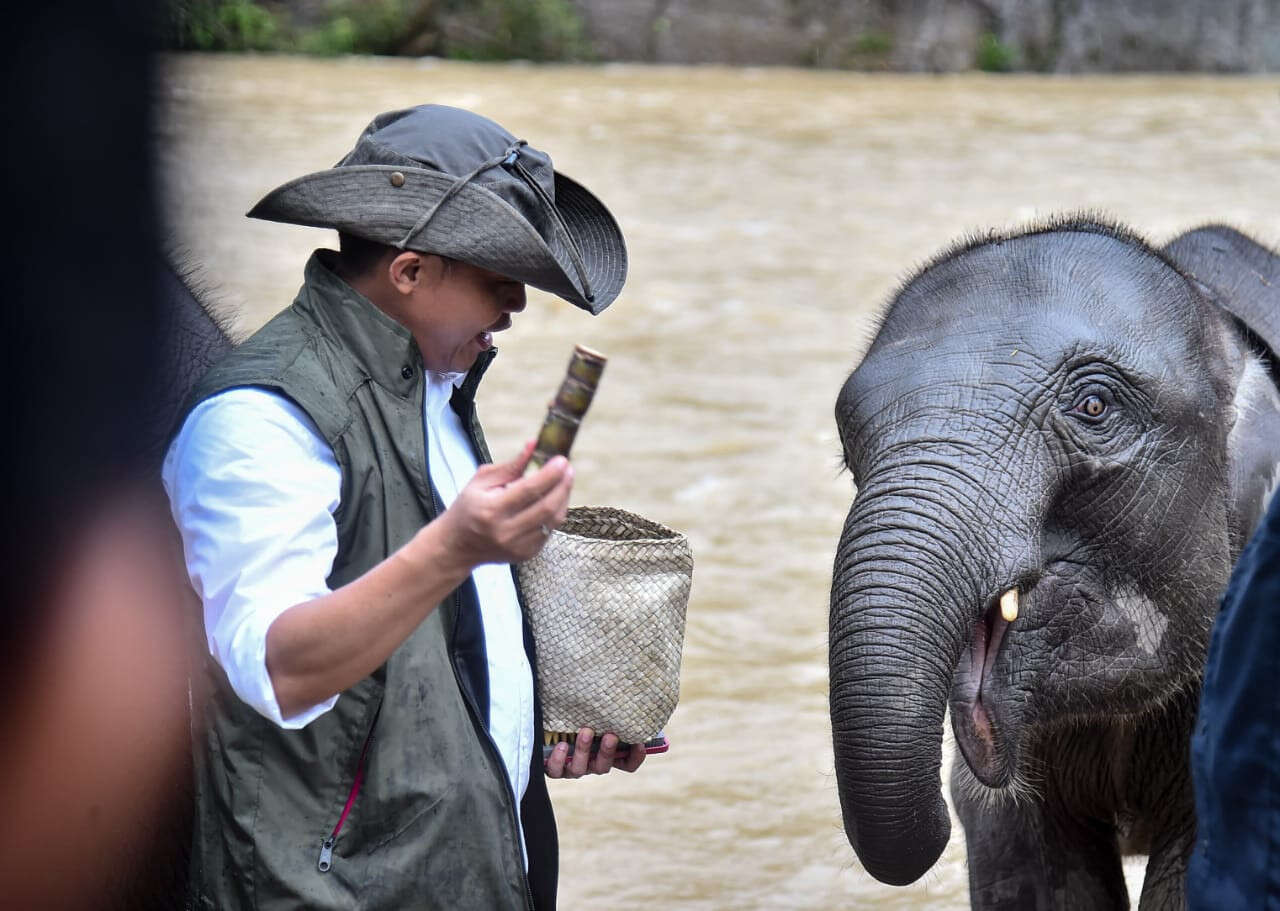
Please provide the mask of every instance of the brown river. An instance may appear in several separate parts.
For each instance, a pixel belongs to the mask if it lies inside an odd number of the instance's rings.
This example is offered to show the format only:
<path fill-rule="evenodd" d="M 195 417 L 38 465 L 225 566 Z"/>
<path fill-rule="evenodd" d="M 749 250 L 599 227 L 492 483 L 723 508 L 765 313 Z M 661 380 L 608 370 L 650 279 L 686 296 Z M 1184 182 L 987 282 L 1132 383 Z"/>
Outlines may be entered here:
<path fill-rule="evenodd" d="M 1280 241 L 1280 79 L 1210 78 L 929 77 L 754 69 L 476 65 L 410 60 L 171 57 L 160 87 L 160 133 L 169 230 L 243 335 L 291 301 L 310 249 L 335 243 L 332 232 L 250 221 L 242 215 L 267 189 L 339 160 L 374 113 L 428 101 L 475 108 L 552 154 L 558 167 L 591 188 L 612 208 L 629 242 L 631 277 L 619 301 L 598 319 L 537 291 L 509 334 L 481 392 L 480 409 L 495 456 L 502 459 L 534 434 L 575 342 L 606 352 L 611 361 L 575 449 L 575 503 L 618 505 L 687 532 L 696 557 L 678 708 L 667 729 L 673 747 L 634 774 L 551 783 L 562 843 L 560 892 L 564 906 L 698 909 L 967 908 L 964 848 L 958 825 L 936 868 L 911 888 L 883 887 L 861 869 L 841 830 L 827 711 L 826 625 L 833 547 L 854 490 L 840 463 L 832 412 L 835 394 L 867 343 L 874 312 L 918 264 L 964 233 L 1017 225 L 1052 213 L 1089 209 L 1117 218 L 1158 242 L 1206 220 L 1227 221 L 1274 245 Z M 1137 860 L 1127 865 L 1132 889 L 1142 874 Z"/>

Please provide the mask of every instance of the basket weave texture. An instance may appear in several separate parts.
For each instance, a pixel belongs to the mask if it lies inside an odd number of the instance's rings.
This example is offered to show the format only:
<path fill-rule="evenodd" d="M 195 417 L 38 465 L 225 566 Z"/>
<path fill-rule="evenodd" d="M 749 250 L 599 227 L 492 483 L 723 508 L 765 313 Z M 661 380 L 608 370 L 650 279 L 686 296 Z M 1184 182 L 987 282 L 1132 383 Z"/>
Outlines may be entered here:
<path fill-rule="evenodd" d="M 607 507 L 576 507 L 569 510 L 566 522 L 552 534 L 538 555 L 517 567 L 538 653 L 538 674 L 544 730 L 572 733 L 587 725 L 599 733 L 614 731 L 624 743 L 641 743 L 661 730 L 675 709 L 679 695 L 679 672 L 693 564 L 689 541 L 676 531 L 623 510 Z"/>

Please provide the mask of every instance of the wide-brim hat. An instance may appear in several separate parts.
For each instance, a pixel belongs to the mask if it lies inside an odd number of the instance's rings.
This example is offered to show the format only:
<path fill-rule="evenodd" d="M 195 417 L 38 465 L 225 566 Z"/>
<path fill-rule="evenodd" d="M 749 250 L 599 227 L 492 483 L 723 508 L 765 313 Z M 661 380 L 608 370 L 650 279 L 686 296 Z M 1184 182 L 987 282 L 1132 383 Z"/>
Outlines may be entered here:
<path fill-rule="evenodd" d="M 627 276 L 627 255 L 621 232 L 609 210 L 584 187 L 554 169 L 549 156 L 518 139 L 492 120 L 465 110 L 437 105 L 422 106 L 379 114 L 364 130 L 353 150 L 332 168 L 296 178 L 271 191 L 248 212 L 249 217 L 300 225 L 329 228 L 402 249 L 433 253 L 464 261 L 558 296 L 596 315 L 616 299 Z"/>

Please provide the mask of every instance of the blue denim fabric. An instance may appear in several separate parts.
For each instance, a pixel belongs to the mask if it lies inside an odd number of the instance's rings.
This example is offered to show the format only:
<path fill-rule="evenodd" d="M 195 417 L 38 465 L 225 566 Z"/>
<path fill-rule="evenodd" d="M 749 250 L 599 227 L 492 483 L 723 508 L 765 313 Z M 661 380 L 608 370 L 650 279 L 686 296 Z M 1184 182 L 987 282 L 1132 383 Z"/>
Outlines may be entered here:
<path fill-rule="evenodd" d="M 1275 495 L 1265 519 L 1240 557 L 1229 584 L 1211 638 L 1201 703 L 1191 746 L 1198 830 L 1188 874 L 1188 901 L 1191 909 L 1252 909 L 1280 911 L 1280 495 Z"/>

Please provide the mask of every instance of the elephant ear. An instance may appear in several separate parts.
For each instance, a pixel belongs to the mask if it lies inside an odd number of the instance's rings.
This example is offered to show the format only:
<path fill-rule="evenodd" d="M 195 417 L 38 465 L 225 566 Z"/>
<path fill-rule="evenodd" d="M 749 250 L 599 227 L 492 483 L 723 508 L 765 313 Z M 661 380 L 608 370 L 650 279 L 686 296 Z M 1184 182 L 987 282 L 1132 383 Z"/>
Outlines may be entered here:
<path fill-rule="evenodd" d="M 1280 480 L 1280 326 L 1280 256 L 1234 229 L 1214 224 L 1185 233 L 1168 244 L 1163 251 L 1193 280 L 1206 297 L 1233 317 L 1242 356 L 1236 382 L 1234 401 L 1236 417 L 1228 439 L 1233 553 L 1238 553 L 1261 517 Z"/>
<path fill-rule="evenodd" d="M 1207 290 L 1210 299 L 1237 318 L 1266 350 L 1266 354 L 1274 367 L 1280 357 L 1280 255 L 1236 230 L 1220 225 L 1210 225 L 1184 233 L 1165 246 L 1163 252 L 1173 260 L 1187 276 Z"/>

